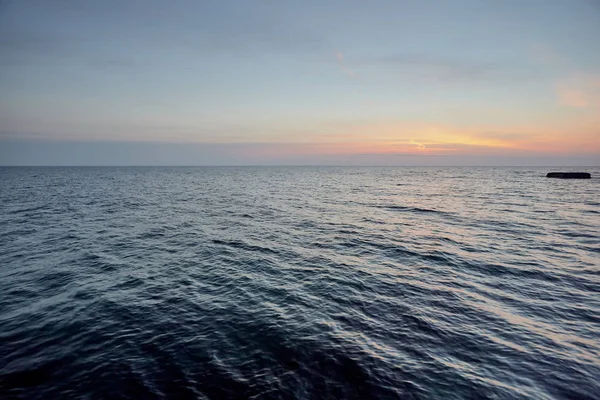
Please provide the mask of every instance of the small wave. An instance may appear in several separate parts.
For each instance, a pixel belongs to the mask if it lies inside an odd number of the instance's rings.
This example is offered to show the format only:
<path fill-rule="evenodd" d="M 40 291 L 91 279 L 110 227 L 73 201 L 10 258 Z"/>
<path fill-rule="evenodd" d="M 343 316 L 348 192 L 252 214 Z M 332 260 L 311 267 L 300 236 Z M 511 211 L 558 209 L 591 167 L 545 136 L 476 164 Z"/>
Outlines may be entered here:
<path fill-rule="evenodd" d="M 239 240 L 228 240 L 212 239 L 212 243 L 219 245 L 226 246 L 238 249 L 241 249 L 249 251 L 270 254 L 278 254 L 279 252 L 271 248 L 255 245 L 251 245 L 243 241 Z"/>
<path fill-rule="evenodd" d="M 384 206 L 380 207 L 383 208 L 395 211 L 417 212 L 422 213 L 437 213 L 438 211 L 436 210 L 423 208 L 415 207 L 400 206 L 394 205 L 390 205 L 388 206 Z"/>

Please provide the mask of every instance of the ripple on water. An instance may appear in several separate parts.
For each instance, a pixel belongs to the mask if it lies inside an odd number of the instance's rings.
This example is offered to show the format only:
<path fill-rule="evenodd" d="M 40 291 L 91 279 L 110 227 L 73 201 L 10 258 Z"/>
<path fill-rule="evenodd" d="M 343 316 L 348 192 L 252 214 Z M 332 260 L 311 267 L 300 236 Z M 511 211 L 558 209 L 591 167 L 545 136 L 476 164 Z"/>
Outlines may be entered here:
<path fill-rule="evenodd" d="M 600 212 L 598 180 L 581 185 L 547 181 L 540 169 L 383 168 L 3 168 L 0 179 L 0 398 L 406 398 L 457 399 L 468 398 L 595 399 L 600 391 L 600 278 L 598 241 L 600 225 L 592 218 Z"/>

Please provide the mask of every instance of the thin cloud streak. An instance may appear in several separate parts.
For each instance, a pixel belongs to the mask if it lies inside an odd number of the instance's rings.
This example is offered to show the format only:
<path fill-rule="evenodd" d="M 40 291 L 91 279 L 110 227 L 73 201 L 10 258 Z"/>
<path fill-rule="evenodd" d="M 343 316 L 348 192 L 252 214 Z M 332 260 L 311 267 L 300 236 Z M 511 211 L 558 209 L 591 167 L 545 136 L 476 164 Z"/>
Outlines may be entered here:
<path fill-rule="evenodd" d="M 402 74 L 407 74 L 419 78 L 444 82 L 455 82 L 492 80 L 507 81 L 517 81 L 533 79 L 536 75 L 525 69 L 519 69 L 509 64 L 503 64 L 488 62 L 478 62 L 463 60 L 449 59 L 426 54 L 400 53 L 377 57 L 355 60 L 354 65 L 372 68 L 384 69 L 388 72 Z"/>

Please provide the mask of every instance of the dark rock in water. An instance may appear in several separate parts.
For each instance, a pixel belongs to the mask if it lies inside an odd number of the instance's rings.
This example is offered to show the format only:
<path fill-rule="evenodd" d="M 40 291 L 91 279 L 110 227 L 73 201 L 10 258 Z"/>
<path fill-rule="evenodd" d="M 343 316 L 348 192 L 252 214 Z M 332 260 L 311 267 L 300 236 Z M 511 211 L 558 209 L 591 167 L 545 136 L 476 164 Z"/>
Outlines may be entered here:
<path fill-rule="evenodd" d="M 551 172 L 546 175 L 546 177 L 551 178 L 573 179 L 590 179 L 591 177 L 590 173 L 580 172 Z"/>

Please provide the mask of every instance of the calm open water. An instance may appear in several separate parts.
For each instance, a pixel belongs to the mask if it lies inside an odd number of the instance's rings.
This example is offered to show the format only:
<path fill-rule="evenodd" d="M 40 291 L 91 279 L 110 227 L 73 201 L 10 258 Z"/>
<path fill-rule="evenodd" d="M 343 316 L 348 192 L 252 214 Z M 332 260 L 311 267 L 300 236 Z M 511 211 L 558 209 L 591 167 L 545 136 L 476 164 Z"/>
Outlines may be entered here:
<path fill-rule="evenodd" d="M 600 168 L 586 168 L 592 180 L 545 179 L 549 168 L 1 168 L 0 173 L 0 398 L 47 399 L 94 398 L 236 398 L 577 399 L 600 399 Z"/>

